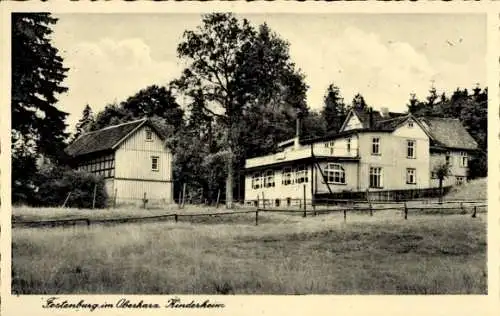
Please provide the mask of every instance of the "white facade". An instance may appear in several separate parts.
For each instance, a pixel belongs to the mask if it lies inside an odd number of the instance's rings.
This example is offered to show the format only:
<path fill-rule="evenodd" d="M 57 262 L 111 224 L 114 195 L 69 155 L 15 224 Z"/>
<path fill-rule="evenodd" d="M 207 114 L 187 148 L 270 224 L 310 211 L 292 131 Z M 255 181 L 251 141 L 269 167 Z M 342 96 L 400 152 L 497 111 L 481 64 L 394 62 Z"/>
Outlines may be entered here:
<path fill-rule="evenodd" d="M 142 126 L 118 146 L 115 152 L 115 176 L 112 191 L 108 193 L 111 197 L 117 194 L 117 201 L 123 202 L 130 201 L 136 201 L 144 198 L 145 193 L 148 200 L 158 200 L 167 203 L 171 203 L 173 199 L 172 164 L 172 156 L 171 151 L 167 150 L 161 138 L 147 126 Z"/>
<path fill-rule="evenodd" d="M 444 185 L 454 185 L 466 181 L 468 156 L 464 151 L 450 150 L 447 154 L 447 158 L 441 154 L 436 154 L 431 151 L 431 137 L 412 116 L 398 118 L 395 127 L 389 130 L 362 129 L 362 123 L 356 114 L 351 112 L 343 126 L 343 131 L 332 139 L 319 140 L 310 144 L 300 144 L 298 140 L 284 142 L 284 151 L 269 155 L 246 160 L 245 201 L 282 199 L 281 203 L 289 199 L 296 200 L 305 198 L 309 201 L 316 194 L 326 194 L 330 192 L 361 192 L 365 191 L 427 189 L 438 186 L 438 180 L 432 178 L 432 169 L 439 163 L 449 161 L 451 166 L 451 175 L 445 180 Z M 307 177 L 304 179 L 302 170 L 307 170 Z M 362 130 L 349 132 L 358 129 Z"/>

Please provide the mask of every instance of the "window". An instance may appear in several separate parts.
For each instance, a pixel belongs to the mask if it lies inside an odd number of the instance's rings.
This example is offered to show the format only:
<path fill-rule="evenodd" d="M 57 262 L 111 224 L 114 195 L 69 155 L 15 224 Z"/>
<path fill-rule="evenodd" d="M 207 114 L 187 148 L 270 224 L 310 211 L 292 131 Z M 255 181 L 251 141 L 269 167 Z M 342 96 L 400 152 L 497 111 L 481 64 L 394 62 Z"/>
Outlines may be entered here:
<path fill-rule="evenodd" d="M 308 174 L 307 169 L 304 165 L 300 165 L 302 166 L 297 167 L 296 174 L 296 183 L 307 183 L 308 181 Z"/>
<path fill-rule="evenodd" d="M 465 177 L 461 176 L 457 176 L 456 179 L 456 184 L 458 185 L 462 185 L 464 183 L 465 179 Z"/>
<path fill-rule="evenodd" d="M 447 165 L 451 166 L 452 165 L 451 161 L 451 157 L 449 152 L 447 152 L 445 157 L 445 161 Z"/>
<path fill-rule="evenodd" d="M 468 167 L 468 156 L 466 152 L 461 152 L 460 155 L 461 157 L 460 162 L 460 166 L 463 167 Z"/>
<path fill-rule="evenodd" d="M 416 184 L 416 169 L 412 168 L 407 168 L 406 171 L 406 183 L 409 184 Z"/>
<path fill-rule="evenodd" d="M 264 187 L 268 188 L 269 187 L 274 187 L 275 185 L 274 176 L 274 172 L 273 170 L 269 170 L 265 172 L 264 183 Z"/>
<path fill-rule="evenodd" d="M 287 167 L 282 170 L 282 185 L 288 185 L 292 184 L 292 168 L 288 167 Z"/>
<path fill-rule="evenodd" d="M 347 138 L 346 143 L 347 153 L 350 153 L 351 149 L 351 138 Z"/>
<path fill-rule="evenodd" d="M 369 180 L 370 189 L 371 188 L 382 188 L 382 168 L 380 167 L 370 167 Z"/>
<path fill-rule="evenodd" d="M 330 155 L 334 155 L 335 147 L 334 149 L 335 145 L 335 143 L 336 142 L 332 141 L 329 143 L 330 151 Z"/>
<path fill-rule="evenodd" d="M 146 141 L 152 141 L 152 130 L 150 128 L 146 128 Z"/>
<path fill-rule="evenodd" d="M 407 158 L 411 158 L 412 159 L 416 158 L 415 153 L 415 141 L 413 140 L 407 140 Z"/>
<path fill-rule="evenodd" d="M 252 177 L 252 188 L 254 189 L 258 189 L 262 187 L 261 176 L 261 174 L 257 172 L 258 173 L 254 173 Z"/>
<path fill-rule="evenodd" d="M 408 127 L 411 128 L 413 128 L 414 124 L 413 121 L 410 120 L 408 123 Z"/>
<path fill-rule="evenodd" d="M 375 155 L 380 155 L 380 138 L 378 137 L 374 137 L 372 140 L 372 154 Z"/>
<path fill-rule="evenodd" d="M 151 167 L 152 171 L 159 171 L 159 157 L 156 156 L 152 156 L 151 159 Z"/>
<path fill-rule="evenodd" d="M 436 172 L 431 172 L 431 179 L 437 179 L 437 175 Z"/>
<path fill-rule="evenodd" d="M 339 184 L 345 184 L 345 172 L 341 164 L 329 163 L 326 168 L 325 171 L 328 183 Z"/>

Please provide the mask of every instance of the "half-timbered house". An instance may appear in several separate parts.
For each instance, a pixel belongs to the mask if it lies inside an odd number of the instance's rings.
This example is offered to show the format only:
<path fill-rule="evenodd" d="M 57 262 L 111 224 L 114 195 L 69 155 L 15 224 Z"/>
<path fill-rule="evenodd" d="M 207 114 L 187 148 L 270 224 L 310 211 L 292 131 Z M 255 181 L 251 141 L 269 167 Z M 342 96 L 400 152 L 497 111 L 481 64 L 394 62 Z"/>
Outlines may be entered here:
<path fill-rule="evenodd" d="M 165 146 L 164 137 L 159 129 L 147 119 L 142 119 L 108 127 L 81 135 L 66 148 L 66 152 L 70 157 L 70 163 L 75 169 L 89 172 L 104 178 L 106 190 L 110 198 L 117 202 L 140 202 L 144 197 L 144 193 L 149 201 L 157 200 L 166 203 L 171 203 L 173 195 L 172 170 L 172 152 Z"/>

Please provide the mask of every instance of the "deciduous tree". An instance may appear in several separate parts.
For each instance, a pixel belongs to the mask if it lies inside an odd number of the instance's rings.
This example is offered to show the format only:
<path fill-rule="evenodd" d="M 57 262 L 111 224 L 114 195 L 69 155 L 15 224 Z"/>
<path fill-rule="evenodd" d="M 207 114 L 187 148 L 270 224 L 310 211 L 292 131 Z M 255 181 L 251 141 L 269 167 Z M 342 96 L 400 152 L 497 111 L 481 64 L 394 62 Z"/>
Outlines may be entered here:
<path fill-rule="evenodd" d="M 250 130 L 258 134 L 265 132 L 267 137 L 280 137 L 290 135 L 289 132 L 280 133 L 281 127 L 288 131 L 294 120 L 283 120 L 287 116 L 295 115 L 298 109 L 308 110 L 305 104 L 305 92 L 307 88 L 303 81 L 303 75 L 295 69 L 295 65 L 290 60 L 287 43 L 271 32 L 267 25 L 261 25 L 257 31 L 246 19 L 240 20 L 230 14 L 215 13 L 203 16 L 202 25 L 195 29 L 186 31 L 177 50 L 179 57 L 186 61 L 188 65 L 179 79 L 174 82 L 180 92 L 190 97 L 202 92 L 205 102 L 201 109 L 205 113 L 215 118 L 222 127 L 223 133 L 222 142 L 224 146 L 221 151 L 227 164 L 226 177 L 226 206 L 233 207 L 233 172 L 235 165 L 239 166 L 251 146 L 246 140 L 250 139 L 246 131 Z M 270 123 L 264 120 L 264 114 L 273 113 Z M 273 124 L 279 120 L 282 124 Z M 257 134 L 256 139 L 262 139 Z"/>

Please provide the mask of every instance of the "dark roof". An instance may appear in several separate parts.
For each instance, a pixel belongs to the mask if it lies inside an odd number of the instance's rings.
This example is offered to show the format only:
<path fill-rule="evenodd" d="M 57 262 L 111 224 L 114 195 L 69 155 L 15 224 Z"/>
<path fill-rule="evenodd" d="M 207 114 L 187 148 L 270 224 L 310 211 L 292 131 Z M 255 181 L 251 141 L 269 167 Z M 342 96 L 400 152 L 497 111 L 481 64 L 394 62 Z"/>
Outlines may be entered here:
<path fill-rule="evenodd" d="M 353 109 L 353 112 L 358 116 L 362 123 L 364 128 L 370 128 L 370 116 L 371 114 L 372 124 L 375 124 L 380 121 L 383 121 L 400 117 L 405 117 L 408 115 L 407 113 L 389 112 L 386 113 L 387 116 L 383 115 L 382 112 L 374 110 L 362 110 Z"/>
<path fill-rule="evenodd" d="M 111 126 L 95 131 L 83 134 L 70 144 L 65 150 L 68 155 L 75 157 L 84 155 L 113 149 L 121 140 L 132 132 L 148 122 L 147 118 L 134 121 Z"/>
<path fill-rule="evenodd" d="M 381 119 L 381 116 L 379 112 L 377 111 L 372 111 L 370 115 L 370 113 L 369 111 L 364 111 L 353 109 L 353 112 L 357 115 L 361 122 L 364 128 L 369 128 L 370 126 L 370 116 L 371 114 L 372 116 L 372 123 Z"/>
<path fill-rule="evenodd" d="M 421 117 L 415 117 L 410 114 L 402 113 L 389 112 L 385 118 L 377 111 L 373 111 L 372 126 L 369 125 L 369 112 L 365 111 L 353 110 L 363 123 L 364 128 L 348 130 L 338 133 L 330 133 L 322 137 L 300 140 L 301 144 L 310 144 L 316 142 L 327 141 L 357 133 L 368 132 L 391 132 L 411 117 L 423 128 L 430 138 L 434 147 L 451 148 L 470 150 L 477 150 L 478 144 L 472 137 L 461 123 L 459 119 L 449 118 Z"/>
<path fill-rule="evenodd" d="M 437 145 L 449 148 L 457 148 L 461 149 L 474 150 L 478 149 L 478 145 L 462 124 L 459 119 L 451 118 L 420 117 L 419 117 L 418 119 L 423 123 L 423 126 L 431 136 L 433 140 L 437 143 Z"/>
<path fill-rule="evenodd" d="M 382 120 L 380 120 L 376 122 L 374 128 L 377 129 L 388 131 L 392 131 L 402 123 L 408 119 L 410 115 L 405 115 L 403 116 L 396 116 L 398 117 Z"/>

